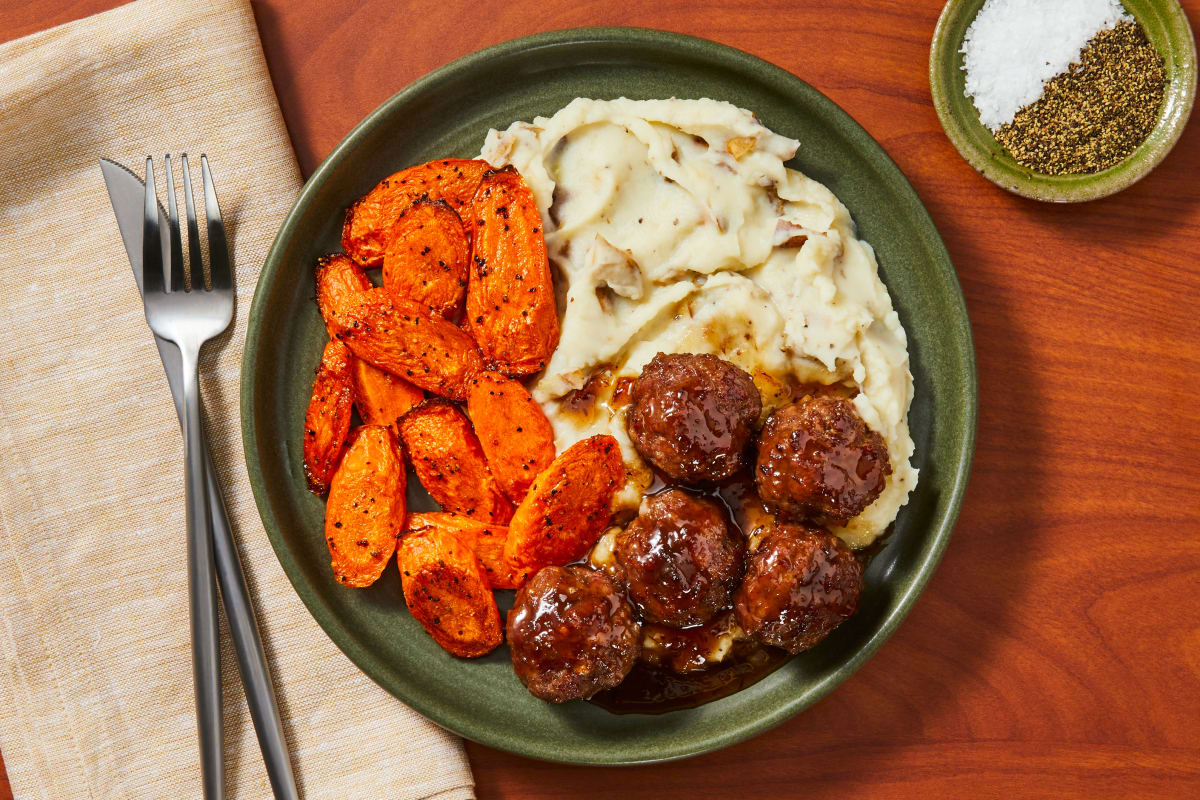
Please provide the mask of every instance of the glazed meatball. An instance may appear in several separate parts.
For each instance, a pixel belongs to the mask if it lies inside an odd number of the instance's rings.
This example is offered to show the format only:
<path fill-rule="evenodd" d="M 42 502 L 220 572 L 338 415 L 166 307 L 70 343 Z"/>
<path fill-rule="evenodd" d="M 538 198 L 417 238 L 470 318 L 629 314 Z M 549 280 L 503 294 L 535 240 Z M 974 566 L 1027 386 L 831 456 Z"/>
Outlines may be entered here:
<path fill-rule="evenodd" d="M 659 353 L 644 369 L 632 387 L 627 419 L 628 432 L 638 452 L 661 471 L 674 480 L 692 483 L 716 482 L 731 477 L 745 462 L 746 450 L 761 411 L 761 398 L 750 376 L 738 367 L 713 355 L 684 354 L 666 355 Z"/>
<path fill-rule="evenodd" d="M 746 575 L 734 597 L 734 607 L 738 622 L 744 631 L 762 643 L 782 648 L 793 654 L 812 648 L 840 624 L 855 613 L 863 586 L 862 567 L 849 548 L 837 538 L 822 528 L 785 524 L 776 527 L 765 535 L 758 548 L 748 559 Z"/>
<path fill-rule="evenodd" d="M 707 621 L 719 610 L 728 605 L 744 569 L 744 544 L 741 537 L 727 524 L 725 515 L 714 503 L 677 489 L 670 489 L 644 498 L 637 517 L 616 536 L 613 551 L 622 573 L 629 596 L 645 621 L 678 627 L 696 625 Z"/>
<path fill-rule="evenodd" d="M 760 434 L 755 474 L 759 494 L 763 500 L 788 516 L 821 518 L 834 523 L 844 522 L 862 512 L 883 490 L 886 478 L 892 472 L 886 445 L 878 433 L 868 428 L 848 399 L 831 396 L 808 396 L 800 401 L 782 407 L 770 415 Z"/>
<path fill-rule="evenodd" d="M 633 666 L 640 652 L 640 630 L 629 605 L 614 582 L 605 574 L 580 566 L 561 567 L 551 566 L 542 569 L 518 591 L 507 621 L 507 634 L 514 670 L 521 681 L 534 696 L 552 703 L 589 698 L 598 691 L 614 687 L 621 682 Z"/>

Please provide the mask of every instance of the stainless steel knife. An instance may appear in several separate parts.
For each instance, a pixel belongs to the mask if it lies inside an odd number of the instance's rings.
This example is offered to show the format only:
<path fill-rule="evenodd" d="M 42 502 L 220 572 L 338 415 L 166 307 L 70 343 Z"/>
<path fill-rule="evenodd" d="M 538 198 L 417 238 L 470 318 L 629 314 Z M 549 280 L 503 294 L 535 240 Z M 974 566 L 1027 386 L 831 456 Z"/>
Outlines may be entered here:
<path fill-rule="evenodd" d="M 217 577 L 249 708 L 276 800 L 299 800 L 274 691 L 250 595 L 210 455 L 206 452 L 207 491 L 211 512 Z M 141 179 L 120 164 L 100 158 L 100 165 L 130 264 L 140 295 L 143 286 L 142 265 L 142 237 L 145 188 Z M 180 354 L 174 345 L 156 336 L 156 342 L 178 414 L 182 421 L 181 368 Z M 169 237 L 163 236 L 163 263 L 169 263 Z M 167 230 L 166 214 L 159 206 L 160 228 Z"/>

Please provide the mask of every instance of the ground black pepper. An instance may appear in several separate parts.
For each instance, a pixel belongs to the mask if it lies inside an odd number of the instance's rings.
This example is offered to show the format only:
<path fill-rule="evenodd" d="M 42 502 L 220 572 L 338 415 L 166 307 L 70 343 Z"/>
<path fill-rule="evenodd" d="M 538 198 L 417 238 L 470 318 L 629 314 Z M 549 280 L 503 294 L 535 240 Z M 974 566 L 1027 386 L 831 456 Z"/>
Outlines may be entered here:
<path fill-rule="evenodd" d="M 1127 21 L 1095 34 L 1081 54 L 1080 61 L 1047 83 L 1038 101 L 1018 111 L 1012 122 L 1000 128 L 995 139 L 1023 166 L 1041 173 L 1055 175 L 1099 172 L 1117 164 L 1130 155 L 1146 138 L 1157 121 L 1165 90 L 1166 76 L 1163 60 L 1137 23 Z"/>

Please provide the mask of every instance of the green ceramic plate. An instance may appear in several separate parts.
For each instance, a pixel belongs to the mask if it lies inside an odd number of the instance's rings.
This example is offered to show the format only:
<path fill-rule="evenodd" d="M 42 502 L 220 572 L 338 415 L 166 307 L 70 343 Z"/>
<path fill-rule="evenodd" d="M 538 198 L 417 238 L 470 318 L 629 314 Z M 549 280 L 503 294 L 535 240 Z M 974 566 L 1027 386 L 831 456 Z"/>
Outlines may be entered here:
<path fill-rule="evenodd" d="M 580 29 L 539 35 L 491 47 L 432 73 L 389 99 L 350 134 L 309 179 L 268 255 L 253 303 L 245 350 L 241 404 L 246 457 L 258 507 L 280 561 L 312 614 L 347 655 L 379 684 L 430 719 L 470 739 L 526 756 L 579 763 L 624 764 L 685 757 L 731 744 L 780 723 L 824 696 L 859 667 L 894 631 L 930 577 L 951 533 L 968 477 L 976 417 L 975 365 L 968 318 L 952 264 L 929 216 L 904 176 L 869 135 L 825 96 L 794 76 L 744 53 L 700 39 L 641 29 Z M 622 97 L 715 97 L 754 110 L 769 127 L 803 142 L 793 165 L 831 187 L 850 208 L 866 240 L 873 244 L 909 338 L 917 394 L 910 413 L 921 480 L 887 545 L 870 566 L 861 611 L 823 643 L 745 690 L 697 708 L 660 715 L 615 715 L 583 701 L 555 707 L 532 698 L 515 678 L 505 647 L 479 661 L 459 661 L 442 652 L 406 612 L 395 568 L 369 590 L 353 590 L 334 584 L 323 537 L 323 503 L 306 491 L 301 469 L 302 422 L 313 376 L 326 336 L 314 303 L 313 266 L 319 254 L 337 250 L 344 208 L 384 176 L 405 166 L 438 157 L 475 155 L 488 129 L 552 113 L 577 96 Z"/>
<path fill-rule="evenodd" d="M 1121 191 L 1142 178 L 1161 162 L 1180 137 L 1191 112 L 1196 88 L 1197 55 L 1193 35 L 1184 12 L 1176 0 L 1122 0 L 1125 7 L 1140 23 L 1164 61 L 1169 82 L 1158 122 L 1147 138 L 1128 158 L 1107 170 L 1087 175 L 1051 176 L 1033 172 L 1010 157 L 981 122 L 972 100 L 964 94 L 965 82 L 961 46 L 965 33 L 986 0 L 950 0 L 943 9 L 933 36 L 930 52 L 929 75 L 933 102 L 945 132 L 965 160 L 990 181 L 1011 192 L 1041 201 L 1078 202 L 1097 199 Z"/>

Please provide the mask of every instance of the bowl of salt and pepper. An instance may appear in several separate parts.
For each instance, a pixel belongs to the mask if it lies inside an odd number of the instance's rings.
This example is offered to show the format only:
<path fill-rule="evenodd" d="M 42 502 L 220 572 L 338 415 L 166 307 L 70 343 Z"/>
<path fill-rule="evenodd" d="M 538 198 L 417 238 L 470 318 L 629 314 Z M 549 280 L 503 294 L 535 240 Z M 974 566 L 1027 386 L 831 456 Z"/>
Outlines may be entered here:
<path fill-rule="evenodd" d="M 964 158 L 985 177 L 1010 192 L 1042 201 L 1079 202 L 1107 196 L 1130 186 L 1160 163 L 1181 135 L 1193 105 L 1196 83 L 1196 49 L 1187 17 L 1175 0 L 950 0 L 941 14 L 930 48 L 930 79 L 933 101 L 946 134 Z"/>

